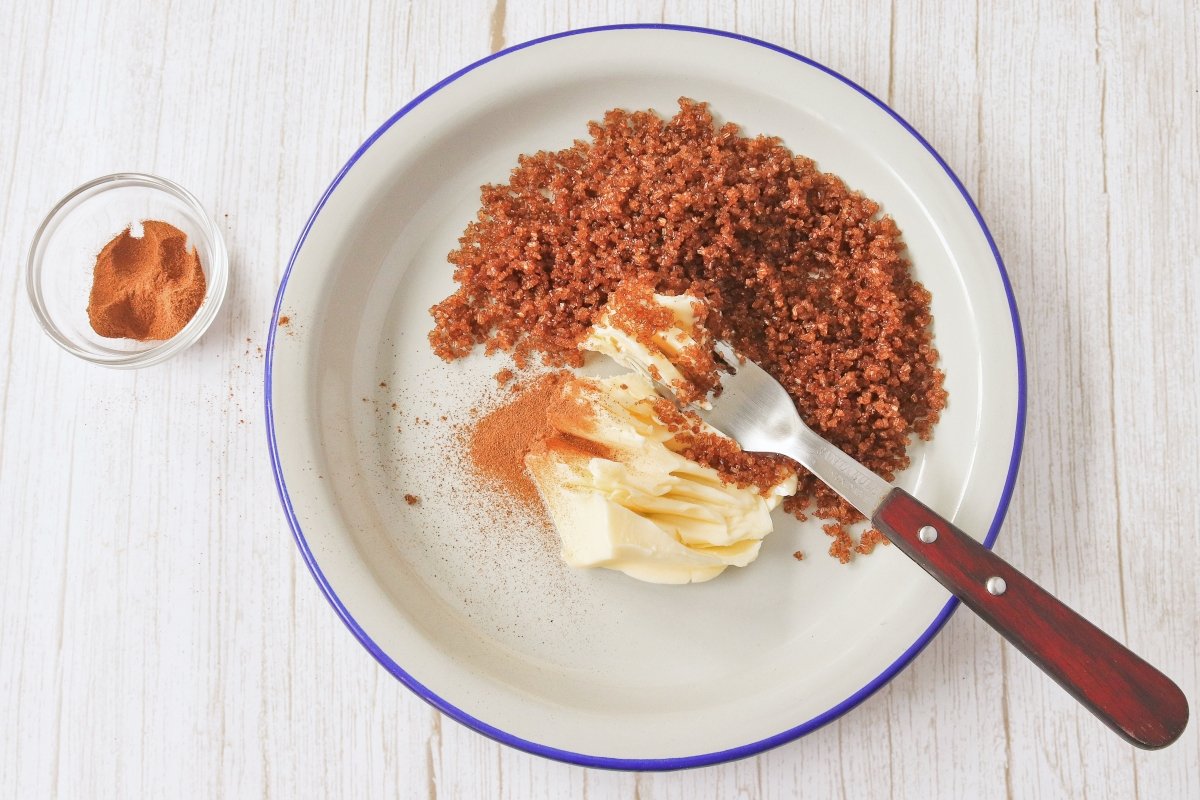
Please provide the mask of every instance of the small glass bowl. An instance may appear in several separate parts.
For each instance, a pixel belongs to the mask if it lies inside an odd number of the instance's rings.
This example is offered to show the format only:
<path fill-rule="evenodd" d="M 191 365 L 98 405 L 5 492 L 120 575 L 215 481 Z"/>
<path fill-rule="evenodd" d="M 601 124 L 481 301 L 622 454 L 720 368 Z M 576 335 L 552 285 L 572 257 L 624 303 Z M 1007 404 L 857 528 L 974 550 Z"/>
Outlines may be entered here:
<path fill-rule="evenodd" d="M 227 290 L 229 266 L 226 248 L 218 228 L 192 193 L 172 181 L 146 174 L 120 173 L 94 179 L 70 193 L 56 205 L 38 229 L 31 244 L 27 268 L 27 290 L 41 327 L 64 349 L 89 362 L 116 368 L 138 368 L 158 363 L 178 353 L 197 341 L 216 317 Z M 168 340 L 150 341 L 102 337 L 93 330 L 86 314 L 97 254 L 112 239 L 132 224 L 137 235 L 143 220 L 160 220 L 174 225 L 187 235 L 189 247 L 196 248 L 206 280 L 206 293 L 195 315 L 177 334 Z"/>

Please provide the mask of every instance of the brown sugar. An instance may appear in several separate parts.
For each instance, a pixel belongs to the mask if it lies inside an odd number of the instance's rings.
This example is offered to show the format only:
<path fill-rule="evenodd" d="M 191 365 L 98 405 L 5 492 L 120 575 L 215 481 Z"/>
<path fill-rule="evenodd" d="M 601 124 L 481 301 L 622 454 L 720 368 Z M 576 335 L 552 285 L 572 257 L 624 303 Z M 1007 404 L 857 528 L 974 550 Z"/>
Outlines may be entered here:
<path fill-rule="evenodd" d="M 89 321 L 96 333 L 107 338 L 126 338 L 142 341 L 171 339 L 190 321 L 202 304 L 206 290 L 206 279 L 196 248 L 187 249 L 187 235 L 171 224 L 153 219 L 141 222 L 143 236 L 133 237 L 131 225 L 107 243 L 97 256 L 87 310 Z"/>
<path fill-rule="evenodd" d="M 854 544 L 851 536 L 844 526 L 835 521 L 822 526 L 822 531 L 832 539 L 828 553 L 842 563 L 847 563 L 851 560 L 854 549 Z"/>
<path fill-rule="evenodd" d="M 744 137 L 733 123 L 717 127 L 705 104 L 681 98 L 679 114 L 667 121 L 650 111 L 611 110 L 589 126 L 590 139 L 563 150 L 521 156 L 507 183 L 482 186 L 481 208 L 449 255 L 458 289 L 432 309 L 431 347 L 445 360 L 464 356 L 479 343 L 489 352 L 510 351 L 520 367 L 536 354 L 548 365 L 579 365 L 578 345 L 618 287 L 633 279 L 663 294 L 695 293 L 716 313 L 706 322 L 714 335 L 766 369 L 786 388 L 806 422 L 827 439 L 889 481 L 910 462 L 905 450 L 912 436 L 928 439 L 947 400 L 932 338 L 929 292 L 912 278 L 898 226 L 873 202 L 770 136 Z M 797 494 L 783 506 L 802 519 L 806 512 L 826 520 L 833 556 L 849 561 L 856 547 L 845 526 L 863 517 L 816 478 L 801 469 Z"/>
<path fill-rule="evenodd" d="M 694 413 L 681 410 L 664 398 L 653 401 L 654 413 L 673 435 L 666 444 L 669 448 L 690 460 L 716 470 L 724 481 L 743 488 L 755 487 L 765 494 L 789 477 L 797 467 L 784 456 L 744 452 L 735 441 L 705 428 L 701 419 Z"/>
<path fill-rule="evenodd" d="M 855 552 L 864 555 L 870 554 L 878 544 L 889 545 L 890 541 L 886 538 L 884 534 L 875 529 L 869 529 L 860 538 L 859 542 L 855 547 Z"/>

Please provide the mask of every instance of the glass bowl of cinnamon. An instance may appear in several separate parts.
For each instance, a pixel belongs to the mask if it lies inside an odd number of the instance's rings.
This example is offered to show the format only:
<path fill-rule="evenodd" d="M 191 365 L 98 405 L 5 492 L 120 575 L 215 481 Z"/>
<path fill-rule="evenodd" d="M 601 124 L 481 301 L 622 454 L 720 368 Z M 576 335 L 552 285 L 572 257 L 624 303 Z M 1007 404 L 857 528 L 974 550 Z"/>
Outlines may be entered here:
<path fill-rule="evenodd" d="M 216 318 L 228 285 L 228 256 L 220 231 L 197 199 L 182 186 L 160 177 L 136 173 L 119 173 L 92 180 L 71 192 L 56 205 L 38 229 L 31 244 L 27 268 L 27 288 L 37 319 L 52 339 L 64 349 L 87 361 L 115 368 L 137 368 L 162 362 L 196 342 Z"/>

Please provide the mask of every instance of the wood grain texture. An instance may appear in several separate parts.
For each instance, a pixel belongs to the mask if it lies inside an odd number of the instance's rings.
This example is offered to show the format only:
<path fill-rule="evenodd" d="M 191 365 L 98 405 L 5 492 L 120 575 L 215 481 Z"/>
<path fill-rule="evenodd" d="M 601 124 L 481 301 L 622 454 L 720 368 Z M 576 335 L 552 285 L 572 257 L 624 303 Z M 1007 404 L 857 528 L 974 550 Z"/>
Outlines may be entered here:
<path fill-rule="evenodd" d="M 639 19 L 705 25 L 756 35 L 814 57 L 881 95 L 931 140 L 978 200 L 1007 262 L 1025 323 L 1030 375 L 1029 422 L 1022 477 L 998 549 L 1011 562 L 1176 679 L 1195 706 L 1200 678 L 1200 591 L 1197 587 L 1200 381 L 1200 141 L 1200 20 L 1193 2 L 953 4 L 909 1 L 879 4 L 603 0 L 330 4 L 196 2 L 0 4 L 0 530 L 7 546 L 0 567 L 0 796 L 155 796 L 645 798 L 1200 796 L 1200 735 L 1195 724 L 1167 751 L 1135 753 L 980 622 L 960 612 L 907 672 L 850 715 L 800 741 L 744 762 L 682 773 L 637 775 L 582 770 L 510 751 L 439 716 L 380 669 L 336 619 L 300 562 L 277 504 L 263 441 L 260 349 L 280 271 L 316 198 L 357 143 L 403 103 L 443 76 L 498 47 L 566 28 Z M 232 255 L 232 291 L 216 325 L 188 356 L 135 374 L 92 368 L 59 351 L 38 329 L 25 298 L 22 267 L 32 231 L 53 202 L 83 180 L 125 168 L 160 173 L 191 188 L 223 227 Z"/>
<path fill-rule="evenodd" d="M 1174 743 L 1186 729 L 1190 709 L 1181 689 L 1167 676 L 1038 585 L 998 555 L 902 489 L 894 487 L 872 517 L 875 528 L 1004 637 L 1104 723 L 1130 743 L 1148 749 L 1160 749 Z"/>

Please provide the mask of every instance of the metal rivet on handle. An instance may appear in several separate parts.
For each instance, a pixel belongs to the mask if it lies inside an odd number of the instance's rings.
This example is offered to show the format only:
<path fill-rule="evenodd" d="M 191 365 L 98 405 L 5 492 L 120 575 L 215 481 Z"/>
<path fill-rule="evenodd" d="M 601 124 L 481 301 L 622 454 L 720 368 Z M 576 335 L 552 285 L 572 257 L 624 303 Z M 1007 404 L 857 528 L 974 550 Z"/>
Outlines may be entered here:
<path fill-rule="evenodd" d="M 936 541 L 938 534 L 937 530 L 932 526 L 926 525 L 919 529 L 918 536 L 921 542 L 928 544 Z"/>
<path fill-rule="evenodd" d="M 1003 578 L 997 576 L 989 578 L 986 582 L 986 588 L 989 593 L 996 596 L 1001 595 L 1006 591 L 1006 583 Z"/>

